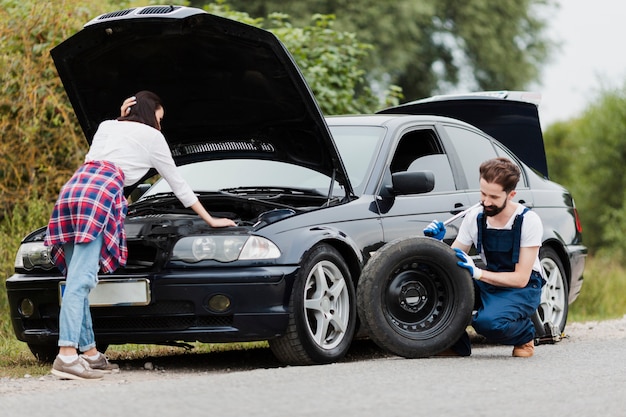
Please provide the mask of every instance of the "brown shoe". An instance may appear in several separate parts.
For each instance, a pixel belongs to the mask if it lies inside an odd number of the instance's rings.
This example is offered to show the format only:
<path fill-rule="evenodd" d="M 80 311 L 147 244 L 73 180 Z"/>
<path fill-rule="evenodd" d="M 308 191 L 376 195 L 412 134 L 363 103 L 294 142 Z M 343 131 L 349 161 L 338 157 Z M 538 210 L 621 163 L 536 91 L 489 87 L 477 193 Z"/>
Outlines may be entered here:
<path fill-rule="evenodd" d="M 62 379 L 81 380 L 98 380 L 102 378 L 104 374 L 100 371 L 91 369 L 87 363 L 83 358 L 79 357 L 74 361 L 70 363 L 65 363 L 57 356 L 53 364 L 52 374 Z"/>
<path fill-rule="evenodd" d="M 516 346 L 514 346 L 512 354 L 512 356 L 517 357 L 529 357 L 533 356 L 534 352 L 534 341 L 532 340 L 522 345 Z"/>

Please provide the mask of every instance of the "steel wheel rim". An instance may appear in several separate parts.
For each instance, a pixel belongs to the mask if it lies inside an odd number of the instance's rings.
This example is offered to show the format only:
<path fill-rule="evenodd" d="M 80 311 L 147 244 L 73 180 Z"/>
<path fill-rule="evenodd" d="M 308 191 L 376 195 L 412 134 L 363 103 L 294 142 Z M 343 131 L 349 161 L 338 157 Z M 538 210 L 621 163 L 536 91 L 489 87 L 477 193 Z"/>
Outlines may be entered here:
<path fill-rule="evenodd" d="M 430 338 L 438 332 L 439 325 L 450 318 L 449 304 L 452 295 L 452 288 L 440 277 L 443 272 L 429 264 L 412 261 L 405 263 L 393 272 L 388 281 L 383 295 L 385 316 L 388 322 L 401 334 L 412 339 L 421 339 Z"/>

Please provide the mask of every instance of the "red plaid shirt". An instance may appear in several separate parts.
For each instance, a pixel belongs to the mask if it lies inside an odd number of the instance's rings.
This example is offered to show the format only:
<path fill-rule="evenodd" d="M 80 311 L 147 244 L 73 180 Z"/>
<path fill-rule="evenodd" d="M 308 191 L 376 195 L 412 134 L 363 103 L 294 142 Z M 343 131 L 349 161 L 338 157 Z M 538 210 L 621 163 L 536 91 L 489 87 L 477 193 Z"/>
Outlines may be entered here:
<path fill-rule="evenodd" d="M 106 273 L 112 272 L 119 266 L 125 266 L 127 259 L 127 252 L 124 222 L 127 210 L 127 203 L 123 193 L 124 174 L 115 164 L 105 161 L 91 161 L 82 165 L 62 188 L 49 222 L 44 244 L 52 247 L 52 256 L 54 262 L 64 275 L 67 269 L 62 245 L 66 243 L 80 244 L 90 242 L 104 232 L 104 242 L 101 253 L 100 260 L 102 271 Z"/>

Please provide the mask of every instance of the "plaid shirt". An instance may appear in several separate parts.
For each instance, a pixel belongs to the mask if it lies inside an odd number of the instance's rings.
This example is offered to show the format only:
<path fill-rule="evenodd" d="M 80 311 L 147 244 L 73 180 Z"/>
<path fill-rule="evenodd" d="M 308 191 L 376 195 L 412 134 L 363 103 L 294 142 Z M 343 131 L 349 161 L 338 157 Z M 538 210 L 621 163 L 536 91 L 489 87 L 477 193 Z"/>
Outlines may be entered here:
<path fill-rule="evenodd" d="M 67 269 L 62 245 L 66 243 L 80 244 L 93 241 L 100 233 L 104 233 L 104 242 L 101 253 L 100 260 L 102 271 L 106 273 L 112 272 L 119 266 L 125 266 L 127 259 L 126 238 L 124 224 L 127 208 L 127 203 L 123 193 L 124 174 L 115 164 L 105 161 L 91 161 L 82 165 L 62 188 L 49 222 L 44 244 L 52 247 L 52 256 L 54 262 L 64 275 Z"/>

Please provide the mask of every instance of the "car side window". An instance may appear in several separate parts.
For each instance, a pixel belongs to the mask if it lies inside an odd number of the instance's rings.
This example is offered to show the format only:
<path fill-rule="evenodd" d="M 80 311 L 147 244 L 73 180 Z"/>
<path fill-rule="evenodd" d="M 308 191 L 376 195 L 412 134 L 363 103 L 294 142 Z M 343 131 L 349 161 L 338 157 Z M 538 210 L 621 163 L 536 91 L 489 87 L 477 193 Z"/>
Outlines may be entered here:
<path fill-rule="evenodd" d="M 467 129 L 455 126 L 445 125 L 445 129 L 459 157 L 460 163 L 468 184 L 468 189 L 480 189 L 479 176 L 479 167 L 482 162 L 497 156 L 496 152 L 489 138 Z"/>
<path fill-rule="evenodd" d="M 442 152 L 440 144 L 435 132 L 429 129 L 423 129 L 410 132 L 404 135 L 399 142 L 390 166 L 391 173 L 406 171 L 432 171 L 435 178 L 435 186 L 432 192 L 451 191 L 455 191 L 455 184 L 451 168 L 447 156 Z"/>
<path fill-rule="evenodd" d="M 502 147 L 498 142 L 495 142 L 494 145 L 496 149 L 497 155 L 500 157 L 504 157 L 510 159 L 513 163 L 517 165 L 520 170 L 522 174 L 520 178 L 520 182 L 518 183 L 518 187 L 522 186 L 527 188 L 527 183 L 525 175 L 524 176 L 525 171 L 522 166 L 521 167 L 516 158 L 512 156 L 511 152 Z"/>

